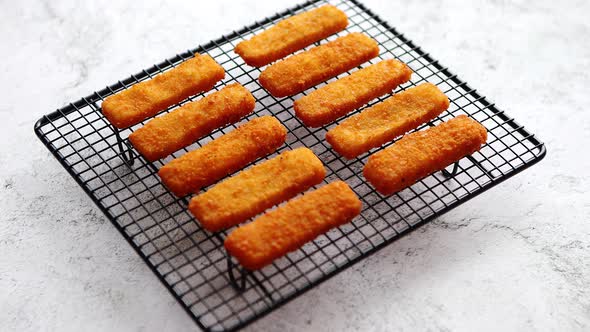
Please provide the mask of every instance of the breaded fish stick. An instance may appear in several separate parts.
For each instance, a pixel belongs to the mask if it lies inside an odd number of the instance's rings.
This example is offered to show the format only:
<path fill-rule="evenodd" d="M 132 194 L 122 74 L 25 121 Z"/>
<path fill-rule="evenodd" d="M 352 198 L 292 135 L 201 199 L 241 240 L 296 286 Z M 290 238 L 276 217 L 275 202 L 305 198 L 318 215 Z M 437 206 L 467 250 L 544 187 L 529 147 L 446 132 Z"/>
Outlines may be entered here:
<path fill-rule="evenodd" d="M 376 98 L 392 91 L 399 85 L 409 80 L 412 73 L 411 69 L 401 62 L 392 59 L 382 61 L 376 64 L 366 67 L 316 90 L 294 102 L 295 113 L 307 127 L 319 127 L 329 123 Z"/>
<path fill-rule="evenodd" d="M 377 42 L 371 38 L 361 33 L 351 33 L 335 40 L 289 57 L 268 67 L 259 75 L 260 84 L 275 97 L 282 97 L 298 93 L 355 67 L 371 59 L 379 54 L 379 48 Z"/>
<path fill-rule="evenodd" d="M 349 159 L 353 158 L 374 148 L 382 145 L 432 119 L 448 108 L 449 100 L 434 84 L 424 83 L 418 86 L 410 88 L 391 97 L 345 120 L 337 126 L 329 130 L 326 135 L 326 139 L 338 153 Z"/>
<path fill-rule="evenodd" d="M 427 175 L 443 169 L 447 166 L 480 149 L 487 139 L 487 133 L 486 128 L 476 121 L 464 115 L 460 115 L 446 122 L 426 130 L 409 134 L 391 146 L 370 156 L 363 170 L 364 177 L 383 195 L 388 195 L 406 188 Z"/>
<path fill-rule="evenodd" d="M 325 170 L 323 164 L 309 148 L 299 148 L 294 150 L 285 152 L 276 157 L 241 172 L 234 176 L 227 179 L 191 200 L 189 206 L 191 212 L 208 231 L 218 231 L 239 224 L 273 206 L 287 200 L 321 182 L 325 176 Z"/>
<path fill-rule="evenodd" d="M 248 65 L 257 67 L 261 67 L 314 43 L 346 28 L 348 23 L 346 14 L 334 6 L 330 5 L 324 5 L 324 6 L 305 12 L 296 15 L 281 21 L 274 26 L 247 40 L 241 42 L 236 46 L 234 51 L 241 56 Z"/>
<path fill-rule="evenodd" d="M 154 161 L 165 157 L 178 150 L 191 144 L 200 138 L 210 133 L 215 129 L 236 122 L 241 118 L 254 110 L 255 100 L 251 93 L 240 84 L 234 83 L 197 101 L 189 103 L 167 114 L 151 120 L 144 126 L 129 135 L 129 139 L 135 148 L 149 161 Z"/>
<path fill-rule="evenodd" d="M 344 181 L 335 181 L 316 190 L 305 194 L 288 202 L 284 205 L 259 217 L 254 221 L 236 229 L 226 238 L 224 245 L 229 254 L 237 258 L 241 265 L 247 269 L 252 270 L 259 269 L 269 264 L 274 260 L 292 251 L 296 250 L 308 242 L 333 228 L 349 222 L 361 212 L 362 204 L 356 195 Z"/>
<path fill-rule="evenodd" d="M 244 167 L 249 163 L 274 151 L 285 142 L 287 130 L 276 118 L 269 116 L 264 116 L 250 121 L 229 133 L 217 138 L 201 147 L 173 160 L 161 168 L 158 173 L 165 185 L 177 196 L 184 196 L 214 183 L 223 177 Z"/>
<path fill-rule="evenodd" d="M 224 78 L 225 73 L 223 68 L 208 55 L 195 54 L 194 58 L 187 60 L 176 67 L 156 76 L 152 79 L 138 83 L 127 89 L 105 99 L 102 105 L 103 114 L 116 128 L 125 128 L 138 123 L 146 118 L 154 115 L 170 106 L 183 100 L 190 96 L 210 89 L 220 80 Z"/>

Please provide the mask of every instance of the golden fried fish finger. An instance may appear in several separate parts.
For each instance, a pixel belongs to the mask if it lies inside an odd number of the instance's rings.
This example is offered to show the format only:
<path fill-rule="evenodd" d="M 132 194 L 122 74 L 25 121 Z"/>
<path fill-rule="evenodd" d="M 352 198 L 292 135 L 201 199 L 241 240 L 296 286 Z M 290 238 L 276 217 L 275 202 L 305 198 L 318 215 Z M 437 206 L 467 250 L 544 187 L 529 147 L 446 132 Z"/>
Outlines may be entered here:
<path fill-rule="evenodd" d="M 356 195 L 344 181 L 336 181 L 291 200 L 284 205 L 261 216 L 252 222 L 236 229 L 226 238 L 224 245 L 229 254 L 237 258 L 241 265 L 250 270 L 259 269 L 269 264 L 274 260 L 292 251 L 296 250 L 308 242 L 333 228 L 349 222 L 361 212 L 362 204 Z"/>
<path fill-rule="evenodd" d="M 210 133 L 215 129 L 236 122 L 241 118 L 254 110 L 255 100 L 251 93 L 240 84 L 234 83 L 197 101 L 189 103 L 167 114 L 151 120 L 144 126 L 129 135 L 129 139 L 135 148 L 149 161 L 154 161 L 165 157 L 178 150 L 191 144 L 200 138 Z"/>
<path fill-rule="evenodd" d="M 117 128 L 125 128 L 138 123 L 146 118 L 154 115 L 170 106 L 183 100 L 190 96 L 210 89 L 220 80 L 224 78 L 225 73 L 223 68 L 208 55 L 195 54 L 195 57 L 185 61 L 176 67 L 156 76 L 152 79 L 138 83 L 127 89 L 105 99 L 101 107 L 106 118 Z"/>
<path fill-rule="evenodd" d="M 363 170 L 364 177 L 383 195 L 388 195 L 406 188 L 427 175 L 443 169 L 447 166 L 480 149 L 487 139 L 487 133 L 486 128 L 476 121 L 464 115 L 460 115 L 455 118 L 434 127 L 407 135 L 391 146 L 370 156 Z"/>
<path fill-rule="evenodd" d="M 448 108 L 450 100 L 434 85 L 427 82 L 398 93 L 375 105 L 345 120 L 337 126 L 329 130 L 326 135 L 326 139 L 338 153 L 349 159 L 353 158 L 374 148 L 382 145 L 432 119 Z"/>
<path fill-rule="evenodd" d="M 319 183 L 324 179 L 325 171 L 323 164 L 309 148 L 299 148 L 294 150 L 285 152 L 274 158 L 254 166 L 231 177 L 214 186 L 205 192 L 195 197 L 190 201 L 189 208 L 191 212 L 208 231 L 218 231 L 238 224 L 283 201 L 287 200 Z"/>
<path fill-rule="evenodd" d="M 214 183 L 223 177 L 244 167 L 249 163 L 274 151 L 285 142 L 287 130 L 276 118 L 269 116 L 264 116 L 252 120 L 242 125 L 231 132 L 217 138 L 201 147 L 173 160 L 161 168 L 158 173 L 164 184 L 177 196 L 184 196 L 192 192 L 197 192 L 202 188 Z"/>
<path fill-rule="evenodd" d="M 241 42 L 236 46 L 234 51 L 241 56 L 248 65 L 257 67 L 261 67 L 314 43 L 346 28 L 348 22 L 346 14 L 334 6 L 330 5 L 324 5 L 324 6 L 305 12 L 296 15 L 281 21 L 274 26 L 247 40 Z"/>
<path fill-rule="evenodd" d="M 400 61 L 389 59 L 359 70 L 350 75 L 328 84 L 295 101 L 294 105 L 295 113 L 307 127 L 319 127 L 327 124 L 378 97 L 392 91 L 399 85 L 409 80 L 412 73 L 411 69 Z"/>
<path fill-rule="evenodd" d="M 379 48 L 377 42 L 371 38 L 361 33 L 352 33 L 304 52 L 296 54 L 269 66 L 259 75 L 260 84 L 275 97 L 283 97 L 298 93 L 337 75 L 358 66 L 379 54 Z"/>

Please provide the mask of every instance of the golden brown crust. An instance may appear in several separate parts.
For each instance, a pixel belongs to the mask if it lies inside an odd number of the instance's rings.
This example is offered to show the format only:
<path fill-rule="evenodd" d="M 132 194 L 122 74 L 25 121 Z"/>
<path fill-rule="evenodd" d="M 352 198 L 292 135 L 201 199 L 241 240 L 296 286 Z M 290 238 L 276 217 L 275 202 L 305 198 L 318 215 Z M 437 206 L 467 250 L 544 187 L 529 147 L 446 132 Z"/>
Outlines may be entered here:
<path fill-rule="evenodd" d="M 241 265 L 250 270 L 259 269 L 269 264 L 274 260 L 290 252 L 298 249 L 306 243 L 333 228 L 349 222 L 361 212 L 362 204 L 356 195 L 344 181 L 335 181 L 316 190 L 294 199 L 272 211 L 266 213 L 252 222 L 233 231 L 226 239 L 224 245 L 229 254 L 237 258 Z"/>
<path fill-rule="evenodd" d="M 206 192 L 192 198 L 189 205 L 189 210 L 197 218 L 204 228 L 210 231 L 218 231 L 238 224 L 283 201 L 287 200 L 319 183 L 324 179 L 325 171 L 323 164 L 309 148 L 299 148 L 294 150 L 285 152 L 274 158 L 254 166 L 235 175 L 214 186 Z"/>
<path fill-rule="evenodd" d="M 276 97 L 282 97 L 298 93 L 337 75 L 358 66 L 379 54 L 379 48 L 377 42 L 371 38 L 361 33 L 351 33 L 335 40 L 294 55 L 275 63 L 264 70 L 259 77 L 261 85 Z"/>
<path fill-rule="evenodd" d="M 287 132 L 285 127 L 275 118 L 271 116 L 264 116 L 250 121 L 229 133 L 217 138 L 201 147 L 173 160 L 161 168 L 158 173 L 164 184 L 177 196 L 184 196 L 214 183 L 223 177 L 244 167 L 249 163 L 274 151 L 285 142 Z"/>
<path fill-rule="evenodd" d="M 129 135 L 129 139 L 132 144 L 147 160 L 154 161 L 165 157 L 178 150 L 191 144 L 200 138 L 210 133 L 217 128 L 237 122 L 241 118 L 254 110 L 255 100 L 251 93 L 240 84 L 234 83 L 197 101 L 189 103 L 169 113 L 151 120 L 144 126 Z"/>
<path fill-rule="evenodd" d="M 486 143 L 487 135 L 486 128 L 476 121 L 464 115 L 460 115 L 453 119 L 426 130 L 409 134 L 391 146 L 370 156 L 363 170 L 364 177 L 382 194 L 388 195 L 406 188 L 422 178 L 436 171 L 441 170 L 447 166 L 480 149 L 482 144 Z"/>
<path fill-rule="evenodd" d="M 382 145 L 432 119 L 448 108 L 450 100 L 434 85 L 427 82 L 417 86 L 398 93 L 375 105 L 345 120 L 337 126 L 329 130 L 326 135 L 326 139 L 338 153 L 349 159 L 353 158 L 374 148 Z"/>
<path fill-rule="evenodd" d="M 378 97 L 392 91 L 399 85 L 409 80 L 412 73 L 410 68 L 398 60 L 389 59 L 356 71 L 350 75 L 328 84 L 295 101 L 294 106 L 296 114 L 307 127 L 319 127 L 327 124 Z"/>
<path fill-rule="evenodd" d="M 301 13 L 281 21 L 274 26 L 247 40 L 242 41 L 236 46 L 234 51 L 242 57 L 247 64 L 251 66 L 260 67 L 282 58 L 296 51 L 304 48 L 314 43 L 346 28 L 348 21 L 345 13 L 331 5 L 325 5 L 316 9 Z"/>
<path fill-rule="evenodd" d="M 190 96 L 210 89 L 220 80 L 224 78 L 225 73 L 223 68 L 208 55 L 195 54 L 195 57 L 185 61 L 176 67 L 156 76 L 152 79 L 138 83 L 127 89 L 105 99 L 101 106 L 104 116 L 117 128 L 125 128 L 138 123 L 146 118 L 154 115 L 170 106 L 183 100 Z"/>

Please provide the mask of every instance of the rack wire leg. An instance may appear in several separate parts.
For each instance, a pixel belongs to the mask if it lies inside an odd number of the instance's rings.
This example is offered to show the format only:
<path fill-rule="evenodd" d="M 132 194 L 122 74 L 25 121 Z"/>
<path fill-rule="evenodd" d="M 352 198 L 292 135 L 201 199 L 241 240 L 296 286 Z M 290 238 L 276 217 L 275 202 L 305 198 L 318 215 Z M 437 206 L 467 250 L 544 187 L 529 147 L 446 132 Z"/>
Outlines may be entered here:
<path fill-rule="evenodd" d="M 442 174 L 447 177 L 452 177 L 456 175 L 458 170 L 459 163 L 458 161 L 453 164 L 453 167 L 451 172 L 449 172 L 446 168 L 442 170 Z"/>
<path fill-rule="evenodd" d="M 123 160 L 128 166 L 132 166 L 134 163 L 135 159 L 133 153 L 131 149 L 125 145 L 121 137 L 120 136 L 120 132 L 118 129 L 114 128 L 113 127 L 117 141 L 119 152 Z"/>
<path fill-rule="evenodd" d="M 239 292 L 243 292 L 246 288 L 246 280 L 249 272 L 242 267 L 239 268 L 239 277 L 235 277 L 234 270 L 235 266 L 233 263 L 230 255 L 226 253 L 227 257 L 227 268 L 231 285 L 235 290 Z"/>

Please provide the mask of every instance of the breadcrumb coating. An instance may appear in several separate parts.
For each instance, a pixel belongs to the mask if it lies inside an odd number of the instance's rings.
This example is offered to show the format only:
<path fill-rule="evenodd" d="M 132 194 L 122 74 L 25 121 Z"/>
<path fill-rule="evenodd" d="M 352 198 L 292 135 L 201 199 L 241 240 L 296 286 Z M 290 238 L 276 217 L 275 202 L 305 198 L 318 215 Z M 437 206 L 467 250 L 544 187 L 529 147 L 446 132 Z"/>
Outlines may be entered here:
<path fill-rule="evenodd" d="M 410 68 L 398 60 L 385 60 L 354 72 L 350 75 L 328 84 L 295 101 L 294 105 L 295 113 L 307 127 L 319 127 L 330 123 L 376 98 L 392 91 L 399 85 L 406 82 L 410 79 L 412 72 Z"/>
<path fill-rule="evenodd" d="M 312 191 L 292 200 L 272 211 L 268 212 L 250 223 L 236 229 L 226 238 L 224 245 L 229 254 L 237 258 L 241 265 L 250 270 L 259 269 L 269 264 L 274 260 L 300 248 L 301 246 L 333 228 L 349 222 L 361 212 L 362 204 L 356 195 L 344 181 L 335 181 L 316 190 Z"/>
<path fill-rule="evenodd" d="M 195 94 L 209 90 L 220 80 L 224 78 L 225 74 L 224 69 L 212 58 L 208 55 L 195 54 L 195 57 L 185 61 L 178 66 L 156 76 L 152 79 L 138 83 L 127 89 L 105 99 L 101 107 L 106 118 L 117 128 L 125 128 L 133 125 Z"/>
<path fill-rule="evenodd" d="M 459 115 L 453 119 L 426 130 L 409 134 L 389 147 L 372 155 L 368 160 L 363 171 L 365 177 L 382 195 L 388 195 L 401 190 L 413 184 L 424 177 L 437 171 L 480 149 L 487 139 L 487 132 L 485 127 L 476 121 L 464 115 Z"/>
<path fill-rule="evenodd" d="M 149 161 L 161 159 L 182 148 L 187 146 L 216 129 L 236 122 L 241 118 L 252 112 L 255 106 L 255 99 L 249 91 L 238 83 L 234 83 L 197 101 L 189 103 L 167 114 L 151 120 L 144 126 L 129 135 L 129 140 L 138 151 Z"/>
<path fill-rule="evenodd" d="M 204 228 L 210 231 L 218 231 L 239 224 L 273 206 L 287 200 L 319 183 L 324 179 L 326 171 L 322 163 L 314 153 L 309 148 L 298 148 L 293 150 L 282 153 L 276 157 L 254 166 L 235 175 L 225 180 L 203 193 L 192 198 L 189 205 L 189 210 L 197 218 Z"/>
<path fill-rule="evenodd" d="M 282 58 L 346 28 L 348 22 L 346 14 L 334 6 L 330 5 L 325 5 L 316 9 L 301 13 L 281 21 L 274 26 L 256 35 L 249 40 L 242 41 L 235 47 L 234 51 L 241 56 L 248 65 L 256 67 L 260 67 Z"/>
<path fill-rule="evenodd" d="M 285 142 L 287 130 L 277 119 L 271 116 L 263 116 L 252 120 L 242 125 L 231 132 L 219 137 L 197 149 L 171 161 L 160 169 L 158 173 L 164 184 L 176 195 L 180 197 L 195 192 L 244 167 L 249 163 L 257 159 L 273 152 Z"/>
<path fill-rule="evenodd" d="M 355 158 L 359 155 L 382 145 L 428 121 L 433 119 L 449 107 L 449 100 L 434 84 L 424 83 L 398 93 L 375 105 L 364 110 L 360 113 L 352 116 L 327 132 L 326 139 L 338 153 L 349 159 Z"/>
<path fill-rule="evenodd" d="M 273 64 L 268 67 L 259 75 L 260 84 L 275 97 L 284 97 L 298 93 L 355 67 L 373 58 L 379 54 L 379 48 L 377 42 L 371 38 L 361 33 L 351 33 L 335 40 L 289 57 Z"/>

